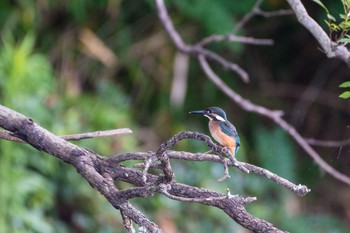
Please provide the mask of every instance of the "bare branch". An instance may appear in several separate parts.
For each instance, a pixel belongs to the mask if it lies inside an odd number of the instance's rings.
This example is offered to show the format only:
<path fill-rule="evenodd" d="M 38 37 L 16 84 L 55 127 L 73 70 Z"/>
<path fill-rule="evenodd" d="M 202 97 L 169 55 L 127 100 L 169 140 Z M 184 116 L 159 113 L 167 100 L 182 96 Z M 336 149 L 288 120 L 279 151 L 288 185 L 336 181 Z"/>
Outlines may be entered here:
<path fill-rule="evenodd" d="M 236 26 L 233 30 L 233 32 L 237 32 L 240 29 L 250 20 L 254 17 L 256 13 L 256 9 L 259 9 L 261 4 L 262 4 L 263 0 L 257 0 L 254 5 L 251 11 L 247 14 L 238 22 Z"/>
<path fill-rule="evenodd" d="M 242 43 L 246 44 L 261 45 L 273 45 L 273 40 L 271 39 L 259 39 L 251 37 L 237 36 L 233 34 L 227 34 L 225 35 L 212 35 L 208 37 L 205 38 L 199 42 L 194 45 L 195 46 L 203 47 L 211 43 L 215 42 L 228 41 Z"/>
<path fill-rule="evenodd" d="M 59 136 L 63 139 L 68 141 L 72 141 L 86 139 L 104 137 L 108 137 L 123 134 L 128 134 L 133 132 L 128 128 L 119 128 L 121 129 L 106 130 L 102 131 L 98 131 L 86 133 L 70 135 Z"/>
<path fill-rule="evenodd" d="M 229 176 L 228 171 L 228 166 L 233 166 L 238 168 L 243 172 L 248 173 L 252 173 L 260 175 L 265 177 L 271 180 L 297 194 L 299 196 L 303 196 L 311 191 L 307 186 L 303 185 L 297 185 L 265 169 L 248 163 L 240 162 L 236 160 L 233 160 L 216 155 L 204 153 L 194 153 L 179 151 L 171 151 L 167 150 L 166 153 L 168 158 L 175 159 L 187 160 L 192 161 L 207 161 L 219 163 L 223 164 L 225 169 L 224 176 L 225 177 L 219 178 L 223 180 Z M 224 148 L 214 143 L 209 136 L 197 132 L 185 131 L 179 133 L 175 135 L 163 144 L 167 144 L 169 148 L 173 146 L 180 141 L 186 139 L 193 139 L 200 140 L 206 143 L 211 150 L 219 154 L 223 151 L 227 154 L 227 151 L 223 150 Z M 138 164 L 136 167 L 146 167 L 162 168 L 160 165 L 160 167 L 156 165 L 154 159 L 151 165 L 150 162 L 157 155 L 153 152 L 145 152 L 141 153 L 130 153 L 113 156 L 108 158 L 114 162 L 122 160 L 118 160 L 119 157 L 126 158 L 126 157 L 130 160 L 145 160 L 146 162 L 142 164 Z M 143 170 L 143 177 L 147 175 Z"/>
<path fill-rule="evenodd" d="M 337 141 L 331 140 L 322 140 L 311 138 L 305 138 L 305 141 L 311 145 L 315 146 L 326 147 L 340 147 L 350 145 L 350 139 L 341 140 Z"/>
<path fill-rule="evenodd" d="M 36 124 L 33 120 L 0 105 L 0 126 L 39 150 L 46 152 L 74 166 L 77 170 L 90 184 L 94 188 L 100 192 L 115 208 L 120 210 L 122 215 L 125 227 L 128 232 L 134 232 L 131 220 L 146 232 L 161 232 L 158 226 L 149 220 L 139 211 L 130 204 L 128 200 L 134 198 L 145 198 L 150 197 L 157 193 L 160 193 L 175 200 L 193 202 L 216 207 L 223 210 L 224 212 L 242 226 L 255 232 L 282 232 L 267 221 L 257 218 L 251 215 L 245 210 L 244 205 L 255 200 L 253 197 L 245 197 L 229 194 L 225 195 L 207 189 L 194 187 L 178 183 L 171 179 L 169 180 L 166 175 L 167 169 L 171 172 L 169 159 L 174 155 L 167 150 L 180 141 L 186 138 L 191 138 L 204 141 L 216 153 L 223 151 L 223 148 L 214 144 L 208 136 L 199 133 L 191 132 L 183 132 L 176 135 L 161 145 L 157 152 L 129 153 L 118 156 L 108 157 L 103 157 L 95 153 L 72 144 L 54 135 Z M 159 168 L 163 170 L 165 175 L 154 175 L 135 170 L 118 164 L 119 162 L 127 160 L 141 159 L 146 161 L 152 158 L 162 161 Z M 242 163 L 246 169 L 273 177 L 272 180 L 278 180 L 278 176 L 255 166 Z M 129 189 L 119 191 L 115 186 L 114 181 L 123 181 L 137 186 Z M 219 156 L 207 155 L 206 158 L 215 159 L 219 162 L 223 162 Z M 225 163 L 232 163 L 230 159 L 226 159 Z M 144 176 L 147 176 L 147 183 L 144 182 Z"/>
<path fill-rule="evenodd" d="M 248 163 L 238 162 L 243 166 L 251 173 L 261 175 L 269 179 L 286 188 L 295 193 L 299 196 L 303 196 L 307 194 L 307 193 L 311 191 L 307 186 L 303 185 L 297 185 L 263 168 Z M 210 154 L 193 154 L 188 152 L 184 152 L 168 151 L 169 158 L 188 160 L 195 161 L 208 161 L 212 162 L 223 163 L 222 159 L 218 156 Z M 225 159 L 228 166 L 234 166 L 229 159 Z"/>
<path fill-rule="evenodd" d="M 284 9 L 273 11 L 262 11 L 260 7 L 263 2 L 263 0 L 257 0 L 253 6 L 250 12 L 245 15 L 237 24 L 235 28 L 234 27 L 233 32 L 237 32 L 240 29 L 246 24 L 254 17 L 258 15 L 267 18 L 272 17 L 289 15 L 293 14 L 293 11 L 288 9 Z"/>
<path fill-rule="evenodd" d="M 230 178 L 229 172 L 228 161 L 226 160 L 223 161 L 224 169 L 224 176 L 218 179 L 219 182 L 221 182 L 229 178 Z"/>
<path fill-rule="evenodd" d="M 60 136 L 60 138 L 61 138 L 68 141 L 74 141 L 86 139 L 102 137 L 108 137 L 123 134 L 128 134 L 133 132 L 128 128 L 121 128 L 119 129 L 108 130 L 102 131 L 98 131 L 86 133 L 69 135 Z M 16 142 L 24 143 L 26 142 L 22 140 L 13 135 L 12 134 L 11 132 L 4 130 L 0 130 L 0 138 Z"/>
<path fill-rule="evenodd" d="M 122 213 L 131 219 L 137 224 L 144 227 L 151 232 L 161 232 L 160 228 L 154 223 L 148 219 L 139 211 L 132 206 L 120 193 L 115 186 L 110 174 L 106 172 L 101 173 L 95 169 L 99 166 L 97 162 L 103 160 L 102 157 L 97 154 L 68 142 L 54 135 L 45 129 L 36 124 L 33 120 L 22 115 L 1 105 L 0 106 L 0 127 L 1 127 L 9 131 L 16 137 L 21 139 L 35 148 L 48 153 L 74 166 L 81 175 L 88 181 L 91 186 L 97 190 L 116 208 L 124 212 Z M 114 163 L 115 169 L 119 168 Z"/>
<path fill-rule="evenodd" d="M 236 72 L 240 76 L 244 82 L 249 82 L 249 76 L 247 72 L 238 65 L 234 63 L 228 61 L 219 55 L 211 51 L 206 49 L 199 46 L 190 46 L 185 44 L 181 37 L 176 30 L 169 16 L 163 0 L 155 0 L 156 2 L 159 17 L 164 27 L 168 34 L 175 45 L 180 52 L 196 56 L 200 54 L 220 64 L 226 69 Z"/>
<path fill-rule="evenodd" d="M 261 8 L 256 8 L 258 9 L 255 9 L 255 14 L 258 15 L 262 16 L 266 18 L 274 17 L 283 16 L 293 15 L 294 12 L 292 10 L 288 9 L 282 9 L 274 11 L 266 11 L 259 9 Z"/>

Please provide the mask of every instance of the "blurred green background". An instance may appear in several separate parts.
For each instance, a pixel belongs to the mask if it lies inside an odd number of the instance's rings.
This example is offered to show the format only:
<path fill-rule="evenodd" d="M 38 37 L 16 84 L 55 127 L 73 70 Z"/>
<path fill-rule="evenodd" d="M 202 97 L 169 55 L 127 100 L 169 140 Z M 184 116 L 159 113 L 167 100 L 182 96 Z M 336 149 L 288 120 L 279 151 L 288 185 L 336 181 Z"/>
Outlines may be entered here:
<path fill-rule="evenodd" d="M 122 152 L 155 150 L 163 141 L 184 129 L 208 133 L 206 119 L 189 115 L 188 111 L 202 109 L 208 106 L 219 106 L 226 110 L 228 117 L 237 127 L 242 143 L 237 159 L 264 167 L 298 184 L 302 183 L 310 187 L 312 192 L 302 199 L 261 176 L 243 174 L 236 169 L 230 169 L 232 178 L 221 183 L 216 181 L 223 173 L 222 165 L 203 162 L 172 161 L 177 181 L 225 193 L 227 187 L 235 194 L 257 196 L 258 200 L 246 206 L 250 213 L 271 222 L 281 229 L 291 232 L 350 232 L 350 188 L 324 173 L 287 134 L 270 121 L 257 115 L 243 111 L 206 79 L 196 60 L 179 55 L 158 20 L 153 1 L 120 0 L 82 1 L 15 0 L 0 2 L 0 103 L 26 115 L 57 135 L 71 134 L 125 127 L 131 128 L 134 133 L 111 138 L 85 140 L 76 143 L 108 157 Z M 342 91 L 338 86 L 349 79 L 349 68 L 340 61 L 327 59 L 309 33 L 291 16 L 268 18 L 256 16 L 238 34 L 273 39 L 276 44 L 265 47 L 224 42 L 212 44 L 209 48 L 246 69 L 252 81 L 245 85 L 236 74 L 223 70 L 218 64 L 213 66 L 223 80 L 244 97 L 264 106 L 285 111 L 287 120 L 305 137 L 329 140 L 341 140 L 349 137 L 349 101 L 337 98 Z M 70 166 L 29 146 L 0 140 L 0 233 L 61 233 L 124 232 L 119 213 Z M 232 30 L 240 19 L 250 10 L 255 1 L 226 0 L 214 1 L 167 0 L 167 7 L 176 27 L 187 43 L 194 43 L 214 33 L 226 33 Z M 247 232 L 218 209 L 195 204 L 181 203 L 157 195 L 149 199 L 134 199 L 132 203 L 167 232 Z M 326 161 L 343 173 L 349 175 L 349 145 L 334 148 L 316 148 Z M 179 143 L 176 149 L 196 152 L 208 150 L 204 144 L 193 140 Z M 312 17 L 323 25 L 324 13 L 320 7 L 310 1 L 305 3 Z M 262 6 L 263 10 L 275 10 L 288 8 L 286 1 L 266 0 Z M 338 1 L 323 1 L 334 15 L 342 9 Z M 176 76 L 174 70 L 188 75 Z M 118 183 L 118 188 L 128 187 Z"/>

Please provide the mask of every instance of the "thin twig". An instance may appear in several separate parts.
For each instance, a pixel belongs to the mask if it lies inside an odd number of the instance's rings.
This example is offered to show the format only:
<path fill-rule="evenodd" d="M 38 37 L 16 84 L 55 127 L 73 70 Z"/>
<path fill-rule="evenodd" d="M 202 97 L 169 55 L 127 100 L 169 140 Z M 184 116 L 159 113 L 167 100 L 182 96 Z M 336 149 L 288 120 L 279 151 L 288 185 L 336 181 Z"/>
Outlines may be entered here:
<path fill-rule="evenodd" d="M 311 145 L 315 146 L 326 147 L 338 147 L 350 145 L 350 138 L 348 139 L 338 141 L 330 140 L 322 140 L 311 138 L 305 138 L 305 141 Z"/>
<path fill-rule="evenodd" d="M 147 181 L 147 173 L 151 165 L 156 161 L 156 157 L 154 156 L 151 157 L 145 160 L 143 172 L 143 177 L 142 177 L 145 184 Z"/>
<path fill-rule="evenodd" d="M 203 48 L 199 46 L 192 46 L 186 45 L 179 34 L 176 30 L 169 16 L 163 0 L 155 0 L 157 8 L 158 15 L 165 29 L 173 42 L 180 52 L 196 56 L 200 54 L 220 64 L 226 69 L 236 72 L 240 76 L 244 82 L 249 82 L 249 76 L 247 72 L 238 65 L 234 63 L 228 61 L 219 55 L 207 49 Z"/>
<path fill-rule="evenodd" d="M 107 137 L 114 136 L 122 134 L 128 134 L 133 132 L 128 128 L 121 128 L 119 129 L 108 130 L 102 131 L 89 132 L 87 133 L 77 134 L 58 136 L 61 138 L 67 141 L 74 141 L 86 139 L 103 137 Z M 0 130 L 0 138 L 3 139 L 16 142 L 25 143 L 23 140 L 13 135 L 10 131 L 4 130 Z"/>
<path fill-rule="evenodd" d="M 194 46 L 198 46 L 203 47 L 211 43 L 215 42 L 228 41 L 241 43 L 245 44 L 262 45 L 273 45 L 273 43 L 274 43 L 272 39 L 260 39 L 251 37 L 237 36 L 233 34 L 228 34 L 224 35 L 212 35 L 203 39 L 199 42 L 194 45 Z"/>
<path fill-rule="evenodd" d="M 59 136 L 63 139 L 68 141 L 72 141 L 86 139 L 92 138 L 107 137 L 113 136 L 121 134 L 128 134 L 133 132 L 128 128 L 121 128 L 119 129 L 108 130 L 102 131 L 98 131 L 87 133 L 77 134 L 73 135 L 69 135 Z"/>
<path fill-rule="evenodd" d="M 264 1 L 262 0 L 257 0 L 252 8 L 252 9 L 248 14 L 244 14 L 246 15 L 237 23 L 235 27 L 232 31 L 233 33 L 238 31 L 239 30 L 250 20 L 255 16 L 255 9 L 258 9 L 262 3 Z"/>
<path fill-rule="evenodd" d="M 293 11 L 289 9 L 284 9 L 273 11 L 265 11 L 260 9 L 261 5 L 263 2 L 263 0 L 257 0 L 253 6 L 249 13 L 248 13 L 237 23 L 235 29 L 234 27 L 233 32 L 237 32 L 239 29 L 243 28 L 244 25 L 248 23 L 251 19 L 257 15 L 261 16 L 266 18 L 279 16 L 292 15 L 293 13 Z"/>
<path fill-rule="evenodd" d="M 229 174 L 229 171 L 228 164 L 227 160 L 225 160 L 223 161 L 224 169 L 224 176 L 218 179 L 219 182 L 221 182 L 231 177 Z"/>
<path fill-rule="evenodd" d="M 266 11 L 259 9 L 261 8 L 256 8 L 255 10 L 255 14 L 261 16 L 265 17 L 266 18 L 274 17 L 283 16 L 293 15 L 295 13 L 290 9 L 283 9 L 272 11 Z"/>

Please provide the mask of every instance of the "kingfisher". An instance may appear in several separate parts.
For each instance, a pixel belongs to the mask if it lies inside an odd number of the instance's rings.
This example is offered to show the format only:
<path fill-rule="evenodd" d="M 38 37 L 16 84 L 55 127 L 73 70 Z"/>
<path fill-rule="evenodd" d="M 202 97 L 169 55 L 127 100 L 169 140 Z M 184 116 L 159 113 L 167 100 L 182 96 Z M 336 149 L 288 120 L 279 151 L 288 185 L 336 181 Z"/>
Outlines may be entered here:
<path fill-rule="evenodd" d="M 227 119 L 225 111 L 218 107 L 209 107 L 204 110 L 191 111 L 190 114 L 199 114 L 203 115 L 209 119 L 209 130 L 213 138 L 221 145 L 229 149 L 233 157 L 235 157 L 237 153 L 240 146 L 240 139 L 236 130 L 235 126 L 230 122 Z"/>

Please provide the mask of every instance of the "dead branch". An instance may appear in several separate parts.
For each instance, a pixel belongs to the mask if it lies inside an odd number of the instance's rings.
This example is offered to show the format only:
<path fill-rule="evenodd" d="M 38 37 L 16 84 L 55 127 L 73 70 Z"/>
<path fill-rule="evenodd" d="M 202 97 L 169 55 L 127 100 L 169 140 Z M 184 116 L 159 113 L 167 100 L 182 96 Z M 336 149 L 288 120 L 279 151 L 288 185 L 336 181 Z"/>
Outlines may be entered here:
<path fill-rule="evenodd" d="M 174 152 L 167 150 L 183 139 L 196 139 L 204 142 L 216 153 L 223 151 L 222 147 L 214 144 L 208 136 L 194 132 L 182 132 L 174 136 L 162 144 L 156 152 L 143 152 L 129 153 L 108 157 L 103 157 L 91 151 L 77 146 L 54 135 L 37 124 L 32 120 L 12 110 L 0 105 L 0 127 L 10 131 L 13 136 L 20 139 L 36 148 L 60 159 L 75 167 L 80 174 L 116 208 L 120 210 L 125 228 L 129 232 L 134 232 L 132 222 L 149 232 L 161 232 L 160 228 L 129 203 L 130 198 L 148 198 L 158 193 L 174 200 L 186 202 L 193 202 L 215 207 L 220 209 L 242 226 L 255 232 L 283 232 L 268 222 L 251 215 L 246 210 L 244 205 L 257 199 L 256 198 L 227 194 L 223 194 L 206 189 L 190 186 L 175 182 L 170 163 L 170 158 L 200 161 L 206 160 L 223 163 L 223 159 L 219 155 L 201 154 L 198 158 L 193 154 L 186 152 Z M 244 162 L 238 166 L 226 158 L 224 162 L 231 166 L 239 167 L 243 166 L 249 171 L 266 177 L 284 186 L 301 196 L 311 191 L 305 186 L 296 185 L 266 170 Z M 159 175 L 153 175 L 144 171 L 140 171 L 120 165 L 120 162 L 128 160 L 141 160 L 152 164 L 158 162 L 158 168 L 164 172 Z M 136 187 L 118 191 L 114 183 L 119 181 L 128 182 Z"/>
<path fill-rule="evenodd" d="M 91 132 L 79 134 L 68 135 L 58 136 L 61 138 L 68 141 L 76 141 L 86 139 L 96 138 L 103 137 L 107 137 L 114 136 L 122 134 L 128 134 L 133 132 L 128 128 L 119 128 L 121 129 L 117 129 L 100 131 Z M 4 139 L 16 142 L 25 143 L 27 143 L 26 142 L 14 136 L 11 132 L 4 130 L 0 130 L 0 139 Z"/>

